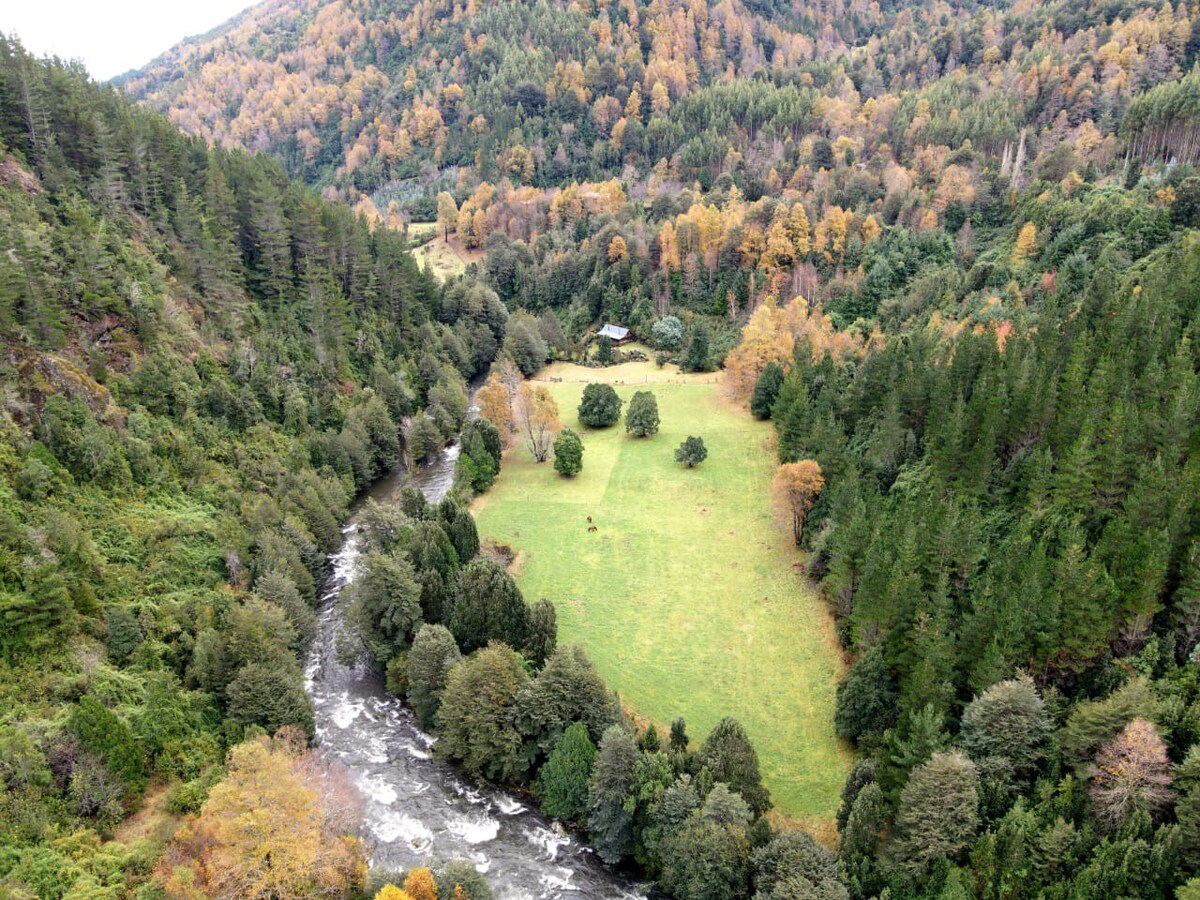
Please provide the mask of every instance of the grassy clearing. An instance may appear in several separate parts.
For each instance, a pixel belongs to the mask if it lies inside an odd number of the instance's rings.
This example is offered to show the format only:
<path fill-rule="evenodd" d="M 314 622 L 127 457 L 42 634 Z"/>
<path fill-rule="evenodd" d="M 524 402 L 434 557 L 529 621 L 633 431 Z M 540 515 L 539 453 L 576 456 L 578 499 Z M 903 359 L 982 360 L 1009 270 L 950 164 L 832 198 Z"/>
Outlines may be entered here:
<path fill-rule="evenodd" d="M 441 236 L 434 236 L 431 240 L 412 251 L 420 266 L 430 265 L 439 279 L 443 282 L 462 274 L 470 262 L 476 262 L 482 259 L 482 253 L 478 251 L 468 251 L 463 248 L 455 237 L 448 242 Z M 410 225 L 411 235 L 414 226 Z"/>
<path fill-rule="evenodd" d="M 420 242 L 425 241 L 435 236 L 438 232 L 438 226 L 436 222 L 408 222 L 407 232 L 410 240 Z"/>
<path fill-rule="evenodd" d="M 684 376 L 674 366 L 632 363 L 601 370 L 556 363 L 541 375 L 560 405 L 564 425 L 581 430 L 585 446 L 583 473 L 572 481 L 560 478 L 549 464 L 536 465 L 523 447 L 510 450 L 499 482 L 476 506 L 481 535 L 520 552 L 519 582 L 529 600 L 550 597 L 558 609 L 560 642 L 581 642 L 633 712 L 662 725 L 684 715 L 694 742 L 701 740 L 722 715 L 733 714 L 744 723 L 758 750 L 766 782 L 779 812 L 824 831 L 834 814 L 851 755 L 832 733 L 832 711 L 841 665 L 827 612 L 798 572 L 798 557 L 770 516 L 767 490 L 774 463 L 769 425 L 755 421 L 722 399 L 717 375 Z M 622 424 L 600 432 L 582 429 L 575 415 L 585 381 L 611 381 L 626 403 L 635 390 L 650 386 L 658 400 L 663 425 L 658 435 L 644 441 L 625 436 Z M 695 470 L 681 468 L 672 453 L 688 434 L 701 434 L 709 450 L 709 459 Z M 599 531 L 587 532 L 589 514 Z"/>

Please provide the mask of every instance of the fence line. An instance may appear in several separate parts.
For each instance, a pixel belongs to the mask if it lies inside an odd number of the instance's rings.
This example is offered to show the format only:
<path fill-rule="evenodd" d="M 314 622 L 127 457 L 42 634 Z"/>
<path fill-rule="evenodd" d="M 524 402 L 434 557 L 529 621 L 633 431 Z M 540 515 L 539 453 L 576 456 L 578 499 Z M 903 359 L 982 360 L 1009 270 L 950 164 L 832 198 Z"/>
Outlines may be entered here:
<path fill-rule="evenodd" d="M 680 385 L 695 384 L 718 384 L 721 380 L 719 376 L 704 379 L 690 378 L 660 378 L 650 379 L 648 375 L 640 382 L 635 379 L 626 379 L 607 381 L 597 379 L 550 377 L 537 377 L 529 380 L 547 383 L 567 383 L 578 384 L 603 383 L 613 385 L 660 384 L 676 384 Z"/>

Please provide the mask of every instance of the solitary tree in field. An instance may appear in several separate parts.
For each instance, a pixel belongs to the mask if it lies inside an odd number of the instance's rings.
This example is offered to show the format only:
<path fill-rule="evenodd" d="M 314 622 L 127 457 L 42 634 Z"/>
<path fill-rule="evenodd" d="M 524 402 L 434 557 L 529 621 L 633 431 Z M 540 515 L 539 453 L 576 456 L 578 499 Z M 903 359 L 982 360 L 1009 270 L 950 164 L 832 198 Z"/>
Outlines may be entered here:
<path fill-rule="evenodd" d="M 581 440 L 575 432 L 569 429 L 564 429 L 554 441 L 554 468 L 560 474 L 566 477 L 572 477 L 578 474 L 582 469 L 582 459 L 584 448 Z"/>
<path fill-rule="evenodd" d="M 458 217 L 458 210 L 457 205 L 452 195 L 445 191 L 438 193 L 437 202 L 437 222 L 442 227 L 444 239 L 448 240 L 448 235 L 450 228 L 456 225 Z"/>
<path fill-rule="evenodd" d="M 591 383 L 584 388 L 578 412 L 578 416 L 581 423 L 591 428 L 602 428 L 611 426 L 618 421 L 623 402 L 611 385 L 600 383 Z"/>
<path fill-rule="evenodd" d="M 696 466 L 707 458 L 708 452 L 701 437 L 695 436 L 689 436 L 674 453 L 676 461 L 684 464 L 690 468 Z"/>
<path fill-rule="evenodd" d="M 626 431 L 638 437 L 645 437 L 658 433 L 660 421 L 656 399 L 650 391 L 640 391 L 635 393 L 631 400 L 626 416 Z"/>
<path fill-rule="evenodd" d="M 521 384 L 514 408 L 516 424 L 536 462 L 541 463 L 547 460 L 556 434 L 561 427 L 557 405 L 547 388 L 526 382 Z"/>
<path fill-rule="evenodd" d="M 804 460 L 794 463 L 786 463 L 778 467 L 772 483 L 773 494 L 781 515 L 790 520 L 796 546 L 800 545 L 809 513 L 824 486 L 824 479 L 819 464 L 813 460 Z"/>

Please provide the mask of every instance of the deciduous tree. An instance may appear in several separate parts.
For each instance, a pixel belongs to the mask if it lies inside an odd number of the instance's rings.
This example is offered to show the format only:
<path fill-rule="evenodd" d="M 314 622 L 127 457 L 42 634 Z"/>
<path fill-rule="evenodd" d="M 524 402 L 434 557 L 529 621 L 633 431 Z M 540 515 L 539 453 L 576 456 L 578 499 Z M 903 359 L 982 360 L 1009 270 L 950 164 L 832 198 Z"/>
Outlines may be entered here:
<path fill-rule="evenodd" d="M 813 460 L 802 460 L 795 463 L 784 463 L 777 468 L 772 484 L 772 492 L 778 512 L 790 525 L 796 546 L 801 544 L 809 513 L 824 486 L 824 478 L 818 463 Z"/>
<path fill-rule="evenodd" d="M 514 408 L 514 416 L 517 427 L 524 437 L 527 446 L 537 463 L 545 462 L 549 455 L 554 439 L 561 426 L 557 404 L 548 390 L 542 386 L 524 382 L 520 386 Z"/>

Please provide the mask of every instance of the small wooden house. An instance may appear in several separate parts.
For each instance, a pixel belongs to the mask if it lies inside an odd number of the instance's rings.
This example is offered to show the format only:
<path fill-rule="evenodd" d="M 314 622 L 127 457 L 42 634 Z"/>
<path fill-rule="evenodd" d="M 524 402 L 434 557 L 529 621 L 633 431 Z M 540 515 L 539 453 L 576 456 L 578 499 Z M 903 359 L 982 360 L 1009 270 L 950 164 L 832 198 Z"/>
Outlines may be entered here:
<path fill-rule="evenodd" d="M 608 337 L 612 342 L 613 346 L 620 346 L 631 341 L 633 339 L 628 328 L 606 323 L 597 335 L 600 337 Z"/>

